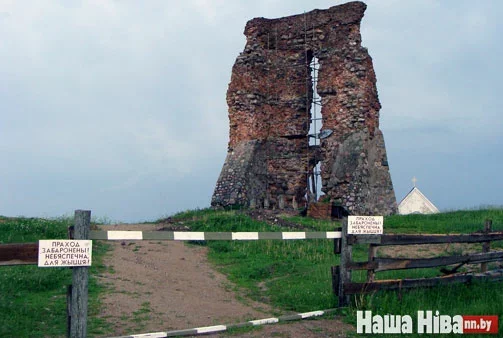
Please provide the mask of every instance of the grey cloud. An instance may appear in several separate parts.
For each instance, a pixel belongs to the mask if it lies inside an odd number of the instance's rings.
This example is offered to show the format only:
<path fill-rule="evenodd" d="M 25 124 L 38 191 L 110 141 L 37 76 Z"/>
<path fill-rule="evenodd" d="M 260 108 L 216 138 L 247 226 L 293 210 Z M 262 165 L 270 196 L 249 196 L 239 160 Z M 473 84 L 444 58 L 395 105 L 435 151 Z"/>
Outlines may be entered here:
<path fill-rule="evenodd" d="M 228 123 L 225 96 L 233 62 L 246 43 L 242 33 L 247 20 L 259 16 L 272 18 L 333 6 L 333 1 L 226 1 L 93 2 L 70 5 L 67 1 L 1 4 L 0 15 L 0 149 L 3 158 L 0 167 L 0 215 L 58 216 L 78 208 L 91 208 L 94 215 L 127 221 L 151 219 L 183 209 L 207 206 L 225 156 L 228 137 Z M 410 178 L 416 175 L 428 196 L 442 209 L 495 203 L 499 201 L 492 187 L 501 185 L 501 178 L 482 179 L 494 171 L 469 164 L 461 174 L 458 170 L 463 160 L 492 161 L 492 168 L 500 168 L 503 129 L 500 116 L 499 94 L 502 90 L 499 57 L 502 47 L 496 42 L 502 31 L 498 15 L 503 6 L 499 1 L 486 1 L 475 6 L 469 1 L 368 1 L 368 9 L 362 23 L 363 42 L 374 60 L 382 109 L 381 126 L 385 135 L 393 178 L 398 199 L 410 188 Z M 459 191 L 452 197 L 444 187 L 455 186 Z"/>

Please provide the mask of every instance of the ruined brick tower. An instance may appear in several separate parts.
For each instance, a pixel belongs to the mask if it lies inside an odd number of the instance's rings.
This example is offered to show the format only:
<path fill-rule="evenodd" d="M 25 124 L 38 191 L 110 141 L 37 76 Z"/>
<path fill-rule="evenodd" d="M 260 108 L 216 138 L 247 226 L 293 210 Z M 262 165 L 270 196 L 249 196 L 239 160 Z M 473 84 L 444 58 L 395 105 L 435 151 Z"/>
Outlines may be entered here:
<path fill-rule="evenodd" d="M 396 200 L 389 172 L 383 136 L 379 128 L 379 103 L 372 61 L 366 49 L 361 46 L 360 25 L 366 6 L 363 2 L 352 2 L 322 10 L 316 10 L 303 14 L 277 19 L 255 18 L 247 23 L 244 34 L 248 37 L 245 49 L 236 59 L 227 93 L 230 125 L 230 138 L 227 156 L 212 198 L 212 206 L 238 205 L 268 208 L 294 208 L 304 206 L 315 193 L 316 175 L 321 174 L 323 198 L 339 204 L 352 214 L 391 214 L 397 211 Z M 321 130 L 312 131 L 312 124 L 318 120 Z M 321 105 L 321 119 L 312 113 Z"/>

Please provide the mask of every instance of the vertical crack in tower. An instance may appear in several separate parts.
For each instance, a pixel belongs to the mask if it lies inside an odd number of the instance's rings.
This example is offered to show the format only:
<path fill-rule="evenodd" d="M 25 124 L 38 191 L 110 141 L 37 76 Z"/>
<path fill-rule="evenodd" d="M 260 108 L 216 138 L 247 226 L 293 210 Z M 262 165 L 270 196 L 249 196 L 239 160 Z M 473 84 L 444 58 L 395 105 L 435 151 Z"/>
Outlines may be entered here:
<path fill-rule="evenodd" d="M 339 204 L 352 214 L 391 214 L 396 212 L 396 201 L 390 176 L 383 137 L 379 127 L 379 104 L 372 61 L 366 49 L 361 46 L 360 25 L 366 5 L 360 2 L 352 2 L 342 5 L 278 19 L 257 18 L 249 21 L 244 29 L 247 41 L 244 51 L 236 58 L 227 94 L 230 125 L 230 137 L 228 153 L 212 198 L 212 206 L 237 205 L 278 209 L 302 207 L 318 199 L 324 192 L 323 198 Z"/>

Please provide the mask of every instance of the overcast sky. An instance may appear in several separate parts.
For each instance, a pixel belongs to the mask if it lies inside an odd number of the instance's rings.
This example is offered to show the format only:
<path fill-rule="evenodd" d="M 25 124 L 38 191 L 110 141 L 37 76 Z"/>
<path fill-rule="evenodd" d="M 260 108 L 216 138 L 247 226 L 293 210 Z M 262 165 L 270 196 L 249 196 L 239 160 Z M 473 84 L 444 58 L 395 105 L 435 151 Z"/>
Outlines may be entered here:
<path fill-rule="evenodd" d="M 228 139 L 228 120 L 225 96 L 234 61 L 245 45 L 244 28 L 247 21 L 255 17 L 275 18 L 333 6 L 343 2 L 318 0 L 304 1 L 273 0 L 237 1 L 226 0 L 142 1 L 0 1 L 0 215 L 53 217 L 73 214 L 74 209 L 90 209 L 95 217 L 128 222 L 151 220 L 183 210 L 209 206 L 211 195 L 225 158 Z M 416 175 L 418 188 L 441 210 L 479 207 L 483 205 L 503 205 L 503 174 L 502 71 L 503 1 L 417 1 L 378 0 L 366 2 L 368 7 L 362 22 L 362 42 L 373 58 L 382 110 L 380 123 L 386 142 L 391 173 L 398 203 L 412 187 L 411 178 Z"/>

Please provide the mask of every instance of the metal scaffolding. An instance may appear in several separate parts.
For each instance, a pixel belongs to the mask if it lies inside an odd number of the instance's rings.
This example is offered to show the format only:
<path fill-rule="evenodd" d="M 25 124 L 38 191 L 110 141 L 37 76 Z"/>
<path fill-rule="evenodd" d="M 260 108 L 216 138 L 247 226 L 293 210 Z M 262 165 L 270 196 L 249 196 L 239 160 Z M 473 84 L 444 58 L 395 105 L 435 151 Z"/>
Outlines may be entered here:
<path fill-rule="evenodd" d="M 292 85 L 305 85 L 305 97 L 299 97 L 299 101 L 305 103 L 305 112 L 309 128 L 305 136 L 299 135 L 299 137 L 307 137 L 307 144 L 305 154 L 293 154 L 286 156 L 276 156 L 270 153 L 270 149 L 267 150 L 266 156 L 268 160 L 286 158 L 291 158 L 300 156 L 305 157 L 306 167 L 298 169 L 305 175 L 306 183 L 306 188 L 305 197 L 307 205 L 313 201 L 317 201 L 321 192 L 321 173 L 317 148 L 320 144 L 320 132 L 322 125 L 321 111 L 322 101 L 316 90 L 318 82 L 318 73 L 320 66 L 318 62 L 319 47 L 316 42 L 315 35 L 314 22 L 310 33 L 308 30 L 308 15 L 304 12 L 304 60 L 296 64 L 289 64 L 287 68 L 299 68 L 304 69 L 305 73 L 303 81 L 290 81 Z M 278 50 L 278 32 L 276 26 L 275 29 L 267 34 L 267 48 L 266 53 L 277 58 Z M 266 95 L 268 105 L 282 104 L 280 98 L 270 94 L 275 84 L 273 80 L 269 79 Z M 268 164 L 266 164 L 266 191 L 269 192 L 270 174 Z M 266 143 L 270 142 L 270 131 L 273 126 L 269 125 L 267 134 Z M 268 71 L 279 71 L 282 67 L 275 64 L 273 69 L 269 68 Z M 265 59 L 271 59 L 267 55 Z"/>
<path fill-rule="evenodd" d="M 306 170 L 307 192 L 306 191 L 308 203 L 318 200 L 318 192 L 322 190 L 320 188 L 321 180 L 321 172 L 318 158 L 314 157 L 314 166 L 312 170 L 310 169 L 312 165 L 310 161 L 312 158 L 311 149 L 315 149 L 319 146 L 320 132 L 322 125 L 322 120 L 321 115 L 318 119 L 318 106 L 321 114 L 321 108 L 322 103 L 321 98 L 317 92 L 318 76 L 319 67 L 318 58 L 319 51 L 315 43 L 315 37 L 314 22 L 311 28 L 311 38 L 309 41 L 308 30 L 308 16 L 304 11 L 304 41 L 305 59 L 307 64 L 306 71 L 306 115 L 308 119 L 309 129 L 307 136 L 307 166 Z"/>

